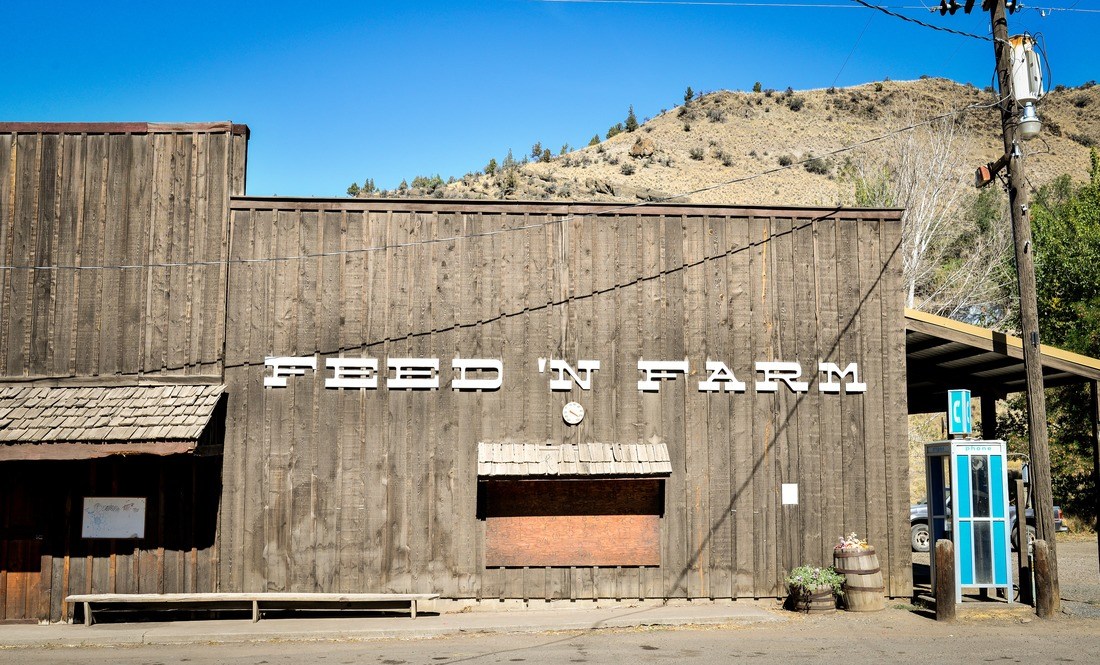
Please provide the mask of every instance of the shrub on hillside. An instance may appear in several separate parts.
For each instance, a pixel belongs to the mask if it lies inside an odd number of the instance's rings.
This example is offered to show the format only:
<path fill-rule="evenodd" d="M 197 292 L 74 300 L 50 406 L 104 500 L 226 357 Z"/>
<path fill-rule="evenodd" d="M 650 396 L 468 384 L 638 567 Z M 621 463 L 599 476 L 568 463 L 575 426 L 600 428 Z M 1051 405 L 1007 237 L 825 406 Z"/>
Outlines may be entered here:
<path fill-rule="evenodd" d="M 828 161 L 820 157 L 812 157 L 804 163 L 804 168 L 810 173 L 821 175 L 827 175 L 829 171 L 829 166 Z"/>

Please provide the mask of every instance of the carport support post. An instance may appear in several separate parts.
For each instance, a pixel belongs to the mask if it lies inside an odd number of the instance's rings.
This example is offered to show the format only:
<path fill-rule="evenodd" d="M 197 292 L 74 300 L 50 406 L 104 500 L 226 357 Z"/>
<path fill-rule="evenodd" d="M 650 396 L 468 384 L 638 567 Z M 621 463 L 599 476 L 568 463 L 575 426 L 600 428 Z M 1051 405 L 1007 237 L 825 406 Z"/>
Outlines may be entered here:
<path fill-rule="evenodd" d="M 996 405 L 997 395 L 990 392 L 982 392 L 980 395 L 980 404 L 981 426 L 982 438 L 986 440 L 997 440 Z"/>
<path fill-rule="evenodd" d="M 934 583 L 935 609 L 936 621 L 951 622 L 955 620 L 956 614 L 957 592 L 954 559 L 954 550 L 952 541 L 945 539 L 941 539 L 935 542 L 932 554 L 934 559 L 935 579 Z"/>
<path fill-rule="evenodd" d="M 1090 416 L 1092 428 L 1094 492 L 1094 513 L 1098 545 L 1098 566 L 1100 566 L 1100 424 L 1100 383 L 1094 380 L 1089 382 L 1091 387 L 1091 403 Z"/>
<path fill-rule="evenodd" d="M 1017 553 L 1019 576 L 1020 602 L 1029 605 L 1034 605 L 1032 573 L 1028 556 L 1029 548 L 1027 541 L 1026 516 L 1025 508 L 1027 500 L 1025 486 L 1022 478 L 1016 478 L 1013 483 L 1012 490 L 1015 503 L 1017 508 L 1015 524 L 1017 531 Z"/>

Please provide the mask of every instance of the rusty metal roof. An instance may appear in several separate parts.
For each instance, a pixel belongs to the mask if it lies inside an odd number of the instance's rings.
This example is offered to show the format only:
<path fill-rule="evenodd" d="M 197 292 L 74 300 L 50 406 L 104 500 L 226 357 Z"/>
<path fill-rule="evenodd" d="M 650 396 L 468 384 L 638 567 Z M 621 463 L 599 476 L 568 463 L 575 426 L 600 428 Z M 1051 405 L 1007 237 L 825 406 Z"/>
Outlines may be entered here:
<path fill-rule="evenodd" d="M 587 443 L 577 444 L 483 442 L 478 445 L 478 477 L 587 476 L 659 476 L 671 474 L 672 468 L 666 444 Z"/>
<path fill-rule="evenodd" d="M 0 386 L 0 459 L 82 459 L 120 453 L 170 454 L 193 451 L 225 390 L 225 385 L 173 385 L 100 387 L 12 386 Z"/>

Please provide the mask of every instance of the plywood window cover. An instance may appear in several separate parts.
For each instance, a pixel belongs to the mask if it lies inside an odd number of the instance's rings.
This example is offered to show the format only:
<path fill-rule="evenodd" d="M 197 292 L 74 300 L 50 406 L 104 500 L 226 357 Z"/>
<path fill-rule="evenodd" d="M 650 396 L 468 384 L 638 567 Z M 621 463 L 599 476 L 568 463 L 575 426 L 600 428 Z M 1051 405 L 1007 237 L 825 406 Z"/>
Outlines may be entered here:
<path fill-rule="evenodd" d="M 547 443 L 480 442 L 478 446 L 478 474 L 479 478 L 496 477 L 544 477 L 669 476 L 672 470 L 667 445 L 663 443 L 652 444 L 602 443 L 560 444 Z"/>
<path fill-rule="evenodd" d="M 157 385 L 151 386 L 77 387 L 0 386 L 0 461 L 39 459 L 89 459 L 118 454 L 144 454 L 167 455 L 194 452 L 218 402 L 225 390 L 225 385 Z"/>

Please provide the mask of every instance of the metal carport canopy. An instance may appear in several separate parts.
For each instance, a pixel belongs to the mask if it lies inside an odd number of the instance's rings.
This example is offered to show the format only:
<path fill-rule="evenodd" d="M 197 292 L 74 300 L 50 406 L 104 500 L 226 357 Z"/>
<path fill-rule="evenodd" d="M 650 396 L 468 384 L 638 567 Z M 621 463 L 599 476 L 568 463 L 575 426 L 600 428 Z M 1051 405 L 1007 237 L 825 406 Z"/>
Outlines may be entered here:
<path fill-rule="evenodd" d="M 975 396 L 989 395 L 999 400 L 1012 393 L 1025 392 L 1026 381 L 1021 339 L 1010 335 L 907 308 L 905 312 L 908 410 L 909 414 L 944 412 L 947 406 L 947 389 L 970 389 Z M 1044 385 L 1050 387 L 1100 381 L 1100 360 L 1048 346 L 1041 345 Z"/>

